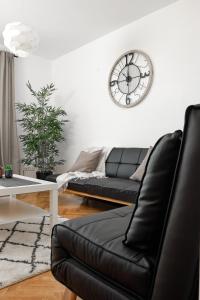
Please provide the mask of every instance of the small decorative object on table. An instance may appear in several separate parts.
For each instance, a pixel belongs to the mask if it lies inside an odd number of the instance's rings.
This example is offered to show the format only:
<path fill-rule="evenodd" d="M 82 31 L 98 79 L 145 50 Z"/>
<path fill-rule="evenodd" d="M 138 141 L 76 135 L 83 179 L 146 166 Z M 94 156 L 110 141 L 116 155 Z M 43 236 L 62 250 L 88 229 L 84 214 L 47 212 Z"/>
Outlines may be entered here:
<path fill-rule="evenodd" d="M 6 165 L 5 166 L 5 177 L 8 178 L 12 178 L 13 174 L 12 165 L 8 164 Z"/>

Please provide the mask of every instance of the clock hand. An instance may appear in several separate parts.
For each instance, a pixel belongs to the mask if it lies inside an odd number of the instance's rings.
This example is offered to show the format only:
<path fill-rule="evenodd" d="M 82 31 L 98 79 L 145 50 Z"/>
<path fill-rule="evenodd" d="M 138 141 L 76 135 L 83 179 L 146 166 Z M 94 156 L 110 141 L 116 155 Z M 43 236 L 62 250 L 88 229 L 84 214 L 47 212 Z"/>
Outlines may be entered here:
<path fill-rule="evenodd" d="M 127 80 L 128 90 L 128 95 L 129 93 L 129 77 L 130 79 L 129 72 L 129 63 L 128 66 L 127 74 L 128 82 Z"/>
<path fill-rule="evenodd" d="M 128 65 L 127 75 L 128 81 L 127 79 L 128 92 L 126 96 L 126 104 L 129 105 L 130 105 L 130 97 L 129 99 L 130 88 L 129 83 L 132 79 L 132 76 L 130 81 L 129 67 L 129 63 Z"/>
<path fill-rule="evenodd" d="M 125 80 L 127 79 L 118 81 L 118 83 L 121 82 L 127 81 Z"/>

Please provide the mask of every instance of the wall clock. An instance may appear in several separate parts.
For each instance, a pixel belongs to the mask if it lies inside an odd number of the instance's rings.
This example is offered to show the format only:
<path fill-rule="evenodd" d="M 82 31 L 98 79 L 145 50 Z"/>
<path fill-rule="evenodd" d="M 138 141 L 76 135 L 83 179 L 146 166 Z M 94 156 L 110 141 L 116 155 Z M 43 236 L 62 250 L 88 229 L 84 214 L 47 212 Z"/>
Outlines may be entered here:
<path fill-rule="evenodd" d="M 109 90 L 114 103 L 122 107 L 129 108 L 134 106 L 141 102 L 149 92 L 152 83 L 153 75 L 153 69 L 151 61 L 148 55 L 142 51 L 138 50 L 133 50 L 123 54 L 116 62 L 113 67 L 110 74 L 109 79 Z"/>

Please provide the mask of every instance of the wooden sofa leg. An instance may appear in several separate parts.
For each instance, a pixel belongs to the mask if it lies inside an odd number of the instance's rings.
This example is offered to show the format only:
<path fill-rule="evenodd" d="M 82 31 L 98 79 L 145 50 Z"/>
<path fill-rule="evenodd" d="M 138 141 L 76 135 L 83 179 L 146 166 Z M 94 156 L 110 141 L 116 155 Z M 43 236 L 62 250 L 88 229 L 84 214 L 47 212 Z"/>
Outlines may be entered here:
<path fill-rule="evenodd" d="M 68 289 L 65 289 L 63 300 L 76 300 L 77 296 L 77 295 L 73 293 L 73 292 Z"/>

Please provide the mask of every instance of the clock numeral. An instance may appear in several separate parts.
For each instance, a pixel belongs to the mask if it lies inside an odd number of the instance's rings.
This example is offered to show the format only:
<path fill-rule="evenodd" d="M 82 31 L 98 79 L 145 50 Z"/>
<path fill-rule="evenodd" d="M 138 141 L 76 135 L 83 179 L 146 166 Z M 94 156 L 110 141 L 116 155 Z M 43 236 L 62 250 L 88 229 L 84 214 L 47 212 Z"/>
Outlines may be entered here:
<path fill-rule="evenodd" d="M 110 87 L 116 86 L 115 85 L 119 82 L 117 80 L 114 80 L 110 82 Z"/>
<path fill-rule="evenodd" d="M 131 56 L 131 58 L 129 62 L 129 66 L 131 64 L 133 64 L 134 53 L 130 53 L 129 56 Z"/>
<path fill-rule="evenodd" d="M 148 72 L 142 73 L 140 74 L 140 78 L 144 78 L 150 76 L 150 69 Z"/>
<path fill-rule="evenodd" d="M 134 53 L 129 53 L 125 55 L 126 63 L 126 65 L 130 65 L 133 64 L 134 54 L 136 53 L 132 52 Z M 131 57 L 129 61 L 129 59 L 130 55 Z"/>
<path fill-rule="evenodd" d="M 129 95 L 126 95 L 126 105 L 130 105 L 131 101 L 131 98 L 130 100 Z"/>
<path fill-rule="evenodd" d="M 125 65 L 128 65 L 128 54 L 125 55 L 126 63 Z"/>

